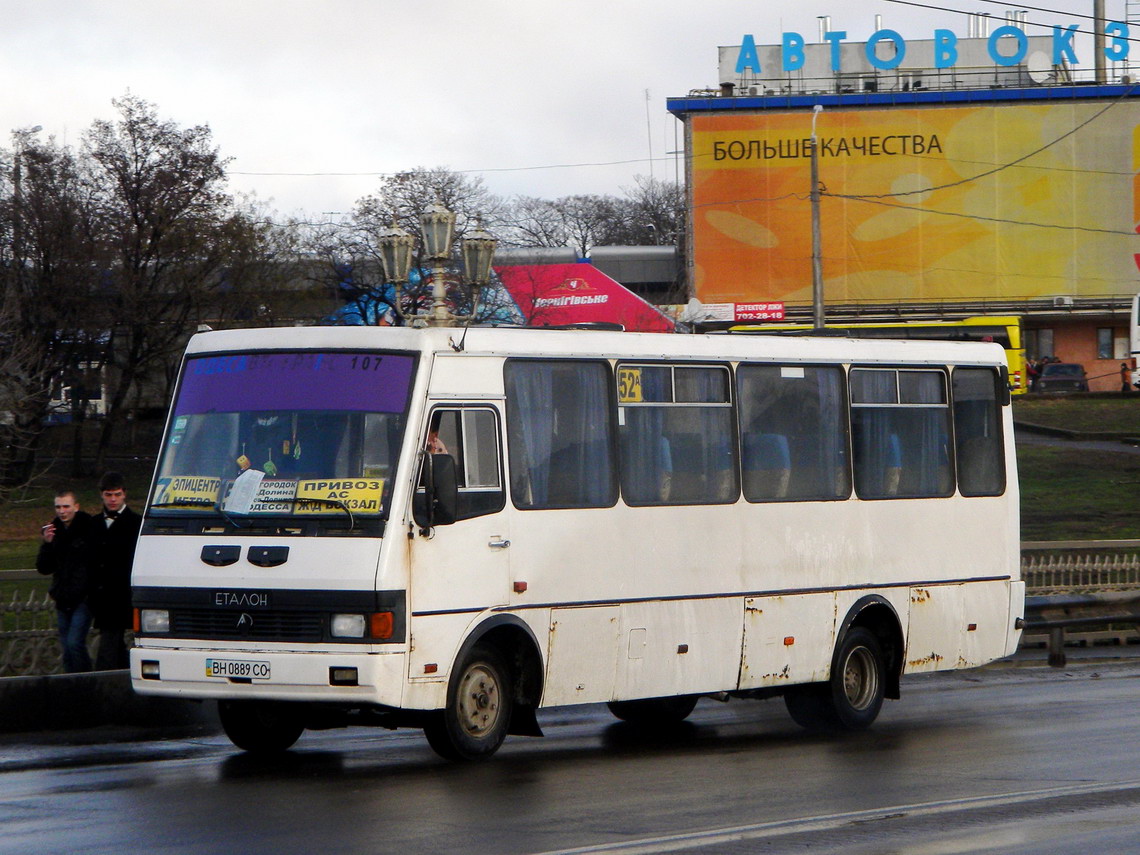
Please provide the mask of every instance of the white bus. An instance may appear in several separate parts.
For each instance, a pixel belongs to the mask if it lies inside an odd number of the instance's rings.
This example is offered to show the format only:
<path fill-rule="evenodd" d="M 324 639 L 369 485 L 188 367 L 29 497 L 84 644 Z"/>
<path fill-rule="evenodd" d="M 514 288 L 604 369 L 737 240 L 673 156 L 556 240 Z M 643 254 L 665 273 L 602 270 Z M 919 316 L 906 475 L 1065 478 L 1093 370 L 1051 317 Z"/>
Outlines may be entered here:
<path fill-rule="evenodd" d="M 143 694 L 217 700 L 224 729 L 237 747 L 256 752 L 284 751 L 307 729 L 369 724 L 423 728 L 432 747 L 446 758 L 473 759 L 493 754 L 507 734 L 540 735 L 538 708 L 606 701 L 619 718 L 642 725 L 680 721 L 703 695 L 720 699 L 783 696 L 793 718 L 806 727 L 860 729 L 870 725 L 905 674 L 971 667 L 1011 654 L 1018 644 L 1025 591 L 1019 576 L 1018 491 L 1004 350 L 997 344 L 477 328 L 473 329 L 338 328 L 207 331 L 188 344 L 138 545 L 133 577 L 136 643 L 130 655 L 133 686 Z"/>

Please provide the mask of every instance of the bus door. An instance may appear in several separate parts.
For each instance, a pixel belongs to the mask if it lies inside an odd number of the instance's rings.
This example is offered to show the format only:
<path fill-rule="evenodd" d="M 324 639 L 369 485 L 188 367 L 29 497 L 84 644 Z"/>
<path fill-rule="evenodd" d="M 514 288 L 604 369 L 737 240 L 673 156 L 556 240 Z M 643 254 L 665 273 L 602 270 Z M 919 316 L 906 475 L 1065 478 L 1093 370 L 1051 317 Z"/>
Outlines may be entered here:
<path fill-rule="evenodd" d="M 506 500 L 503 472 L 502 414 L 499 405 L 486 403 L 460 403 L 429 401 L 429 415 L 422 442 L 425 453 L 450 455 L 454 459 L 458 489 L 458 504 L 455 522 L 428 528 L 417 523 L 410 547 L 411 561 L 410 597 L 413 614 L 471 612 L 507 603 L 510 580 L 510 507 Z M 414 502 L 422 509 L 425 503 L 423 465 Z"/>

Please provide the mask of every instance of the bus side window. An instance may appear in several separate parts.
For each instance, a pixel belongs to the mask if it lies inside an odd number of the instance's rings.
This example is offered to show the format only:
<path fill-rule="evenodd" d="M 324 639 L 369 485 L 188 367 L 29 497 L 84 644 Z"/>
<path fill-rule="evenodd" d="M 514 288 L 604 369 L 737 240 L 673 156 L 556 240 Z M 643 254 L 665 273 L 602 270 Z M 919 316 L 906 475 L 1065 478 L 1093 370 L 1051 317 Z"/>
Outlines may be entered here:
<path fill-rule="evenodd" d="M 741 457 L 744 497 L 751 502 L 819 500 L 842 500 L 850 495 L 850 474 L 848 464 L 847 406 L 844 393 L 843 372 L 839 366 L 815 365 L 741 364 L 737 372 L 741 433 Z"/>
<path fill-rule="evenodd" d="M 449 454 L 454 458 L 459 489 L 458 521 L 500 511 L 505 505 L 505 493 L 502 486 L 502 461 L 498 415 L 495 409 L 487 407 L 464 407 L 460 408 L 438 408 L 432 411 L 423 447 L 431 453 Z M 422 492 L 423 477 L 421 472 L 420 487 Z"/>
<path fill-rule="evenodd" d="M 963 496 L 998 496 L 1005 492 L 1005 463 L 1000 417 L 1000 400 L 995 372 L 989 369 L 959 368 L 954 371 L 952 382 L 956 453 L 958 466 L 958 489 Z"/>
<path fill-rule="evenodd" d="M 953 494 L 953 479 L 950 461 L 949 436 L 949 407 L 945 385 L 945 371 L 929 369 L 853 368 L 850 373 L 852 426 L 856 493 L 863 499 L 941 497 Z"/>

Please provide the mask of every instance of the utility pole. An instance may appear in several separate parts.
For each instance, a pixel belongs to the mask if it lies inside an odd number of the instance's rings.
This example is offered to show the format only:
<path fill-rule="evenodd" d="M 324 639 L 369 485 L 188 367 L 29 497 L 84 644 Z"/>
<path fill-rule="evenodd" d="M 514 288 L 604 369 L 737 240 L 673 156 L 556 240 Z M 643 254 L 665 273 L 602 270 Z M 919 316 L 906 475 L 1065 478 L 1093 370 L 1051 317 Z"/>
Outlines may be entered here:
<path fill-rule="evenodd" d="M 823 107 L 817 103 L 813 109 L 810 153 L 811 173 L 811 189 L 810 193 L 812 240 L 812 284 L 813 306 L 813 327 L 818 330 L 823 329 L 825 325 L 821 238 L 820 207 L 821 194 L 818 170 L 818 142 L 816 132 L 816 120 Z"/>
<path fill-rule="evenodd" d="M 1094 55 L 1095 83 L 1100 84 L 1107 83 L 1105 48 L 1105 0 L 1094 0 L 1093 6 L 1094 28 Z"/>

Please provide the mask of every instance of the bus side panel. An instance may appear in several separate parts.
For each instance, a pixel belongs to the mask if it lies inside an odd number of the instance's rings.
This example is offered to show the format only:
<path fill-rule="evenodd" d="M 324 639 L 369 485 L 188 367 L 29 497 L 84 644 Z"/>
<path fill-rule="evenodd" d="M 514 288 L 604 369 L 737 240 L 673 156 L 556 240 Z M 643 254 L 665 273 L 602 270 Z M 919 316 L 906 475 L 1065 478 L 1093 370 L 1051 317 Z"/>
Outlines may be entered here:
<path fill-rule="evenodd" d="M 740 667 L 739 686 L 740 690 L 827 680 L 834 645 L 836 625 L 836 595 L 831 593 L 784 596 L 750 597 L 745 599 L 744 649 Z"/>
<path fill-rule="evenodd" d="M 726 691 L 736 686 L 741 646 L 741 601 L 739 597 L 629 604 L 622 607 L 621 638 L 619 645 L 616 699 Z"/>
<path fill-rule="evenodd" d="M 550 613 L 549 655 L 542 706 L 550 706 L 608 701 L 614 697 L 620 634 L 620 606 L 607 606 L 552 609 Z"/>
<path fill-rule="evenodd" d="M 966 668 L 978 666 L 1014 652 L 1007 650 L 1009 634 L 1015 617 L 1021 616 L 1021 610 L 1011 617 L 1011 608 L 1022 586 L 1018 583 L 996 582 L 975 583 L 964 586 L 963 611 L 964 632 L 961 636 L 961 646 L 957 667 Z"/>
<path fill-rule="evenodd" d="M 906 659 L 906 673 L 917 673 L 958 668 L 976 667 L 1008 654 L 1011 624 L 1017 615 L 1011 615 L 1011 606 L 1021 588 L 1020 584 L 998 580 L 950 585 L 917 586 L 910 589 L 909 631 Z"/>
<path fill-rule="evenodd" d="M 932 585 L 910 587 L 907 641 L 904 669 L 904 673 L 922 673 L 957 667 L 962 632 L 964 584 Z"/>

